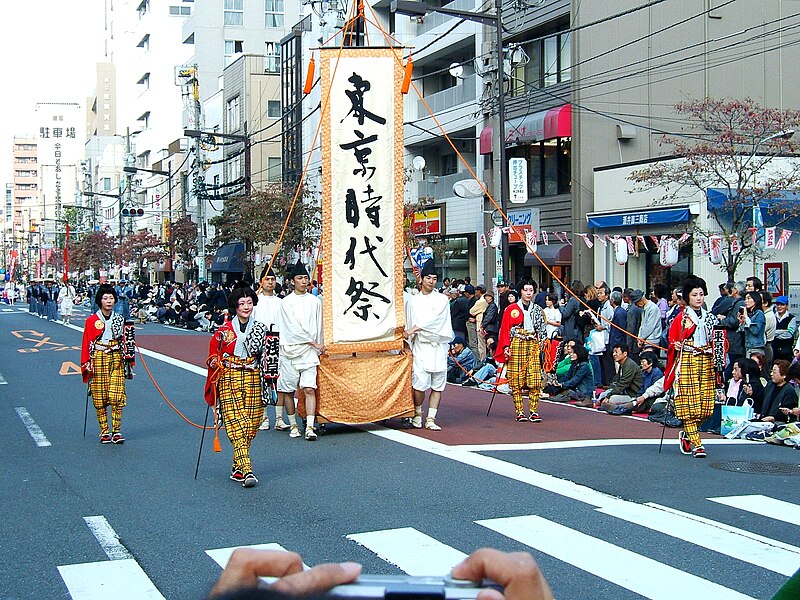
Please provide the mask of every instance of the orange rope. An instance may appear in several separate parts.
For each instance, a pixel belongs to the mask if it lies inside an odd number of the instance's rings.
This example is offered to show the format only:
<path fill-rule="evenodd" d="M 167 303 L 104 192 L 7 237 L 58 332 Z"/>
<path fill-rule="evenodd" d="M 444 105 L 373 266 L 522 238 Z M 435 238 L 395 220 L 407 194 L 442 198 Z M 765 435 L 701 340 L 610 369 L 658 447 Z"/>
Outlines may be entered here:
<path fill-rule="evenodd" d="M 553 279 L 559 283 L 566 292 L 575 297 L 577 301 L 587 309 L 592 310 L 582 299 L 572 292 L 569 288 L 544 262 L 537 253 L 528 243 L 523 232 L 517 228 L 491 194 L 483 181 L 479 179 L 441 124 L 416 85 L 412 80 L 411 85 L 430 116 L 463 165 L 477 183 L 507 224 L 523 241 L 529 253 L 533 254 L 545 270 L 550 274 Z M 598 310 L 597 317 L 639 341 L 645 342 L 645 347 L 655 348 L 666 351 L 666 349 L 654 344 L 649 343 L 645 340 L 617 325 L 601 315 Z M 380 23 L 373 23 L 383 35 L 387 43 L 391 36 L 381 28 Z M 393 47 L 396 60 L 402 67 L 402 58 Z M 496 133 L 504 137 L 504 130 Z M 370 11 L 375 15 L 370 5 Z M 505 165 L 500 165 L 501 170 Z"/>

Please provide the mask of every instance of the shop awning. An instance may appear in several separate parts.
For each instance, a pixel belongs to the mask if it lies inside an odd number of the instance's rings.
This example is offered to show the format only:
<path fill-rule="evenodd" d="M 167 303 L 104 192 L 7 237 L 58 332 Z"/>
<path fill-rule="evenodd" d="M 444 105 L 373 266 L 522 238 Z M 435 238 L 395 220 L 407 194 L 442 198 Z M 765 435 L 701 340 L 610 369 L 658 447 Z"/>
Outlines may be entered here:
<path fill-rule="evenodd" d="M 571 265 L 572 261 L 572 246 L 568 244 L 560 244 L 540 245 L 537 248 L 537 253 L 540 259 L 548 266 L 561 265 Z M 527 253 L 524 258 L 524 266 L 541 266 L 540 261 L 531 253 Z"/>
<path fill-rule="evenodd" d="M 245 245 L 241 242 L 233 242 L 222 245 L 215 253 L 210 269 L 211 272 L 230 272 L 239 273 L 244 272 L 244 266 L 243 257 L 245 250 Z"/>
<path fill-rule="evenodd" d="M 506 143 L 523 143 L 547 140 L 562 137 L 571 137 L 571 104 L 566 104 L 561 106 L 516 118 L 506 121 L 505 134 Z M 479 150 L 482 155 L 492 153 L 493 129 L 490 125 L 481 130 L 479 141 Z"/>
<path fill-rule="evenodd" d="M 688 207 L 646 210 L 631 212 L 609 213 L 595 213 L 587 215 L 588 228 L 611 228 L 634 227 L 667 224 L 684 223 L 690 221 L 690 212 Z"/>
<path fill-rule="evenodd" d="M 780 223 L 781 227 L 789 229 L 800 229 L 800 218 L 796 217 L 786 220 L 786 213 L 795 214 L 800 213 L 800 192 L 782 191 L 776 193 L 775 197 L 759 201 L 763 223 L 764 227 L 772 227 Z M 733 206 L 729 203 L 729 195 L 727 189 L 707 188 L 706 193 L 708 210 L 714 212 L 718 218 L 730 220 Z M 753 200 L 748 198 L 747 202 L 742 205 L 737 204 L 737 209 L 749 211 L 741 220 L 751 222 L 752 218 Z"/>

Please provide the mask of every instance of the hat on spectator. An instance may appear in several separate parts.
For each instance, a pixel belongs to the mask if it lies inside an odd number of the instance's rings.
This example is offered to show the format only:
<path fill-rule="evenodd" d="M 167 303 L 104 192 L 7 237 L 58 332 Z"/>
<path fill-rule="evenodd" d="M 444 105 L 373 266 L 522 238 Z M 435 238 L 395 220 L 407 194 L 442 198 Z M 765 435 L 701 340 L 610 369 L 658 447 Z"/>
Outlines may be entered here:
<path fill-rule="evenodd" d="M 459 335 L 456 335 L 450 343 L 450 345 L 459 344 L 463 345 L 461 346 L 466 346 L 466 343 L 463 337 Z"/>
<path fill-rule="evenodd" d="M 464 286 L 464 291 L 465 293 L 474 294 L 475 292 L 475 287 L 470 284 L 468 284 Z"/>
<path fill-rule="evenodd" d="M 644 295 L 643 291 L 639 289 L 634 289 L 630 294 L 630 298 L 633 303 L 635 303 L 642 299 Z"/>
<path fill-rule="evenodd" d="M 780 295 L 782 296 L 778 296 L 775 300 L 775 303 L 778 304 L 788 305 L 789 304 L 789 300 L 787 296 L 785 295 Z"/>

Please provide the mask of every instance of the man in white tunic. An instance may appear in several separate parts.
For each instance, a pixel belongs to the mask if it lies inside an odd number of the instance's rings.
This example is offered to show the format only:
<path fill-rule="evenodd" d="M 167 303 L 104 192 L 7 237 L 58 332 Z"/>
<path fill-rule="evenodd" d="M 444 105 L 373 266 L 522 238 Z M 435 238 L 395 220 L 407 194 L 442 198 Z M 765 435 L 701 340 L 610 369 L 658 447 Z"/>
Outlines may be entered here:
<path fill-rule="evenodd" d="M 443 390 L 446 384 L 448 346 L 454 336 L 451 320 L 449 302 L 447 296 L 436 291 L 437 276 L 433 259 L 429 259 L 423 267 L 420 276 L 420 293 L 412 296 L 406 304 L 406 328 L 403 336 L 409 341 L 413 357 L 412 372 L 412 383 L 415 412 L 412 424 L 415 428 L 422 428 L 422 407 L 426 391 L 430 389 L 429 408 L 425 428 L 436 431 L 441 430 L 435 419 Z"/>
<path fill-rule="evenodd" d="M 304 397 L 306 412 L 305 440 L 314 441 L 317 436 L 314 429 L 316 410 L 316 400 L 315 393 L 319 355 L 324 353 L 322 317 L 322 304 L 319 298 L 307 292 L 310 283 L 308 272 L 299 260 L 290 273 L 295 290 L 281 301 L 277 324 L 280 334 L 279 376 L 277 387 L 279 399 L 284 405 L 290 425 L 290 437 L 301 437 L 296 421 L 294 399 L 294 390 L 301 389 Z"/>
<path fill-rule="evenodd" d="M 278 332 L 277 320 L 280 309 L 281 300 L 275 293 L 277 283 L 275 271 L 267 265 L 261 273 L 260 284 L 257 292 L 258 302 L 254 308 L 253 315 L 254 319 L 265 324 L 268 332 L 274 333 Z M 276 411 L 275 428 L 279 431 L 284 431 L 290 428 L 282 420 L 283 406 L 282 401 L 278 400 Z M 268 412 L 264 410 L 264 420 L 258 429 L 267 431 L 270 427 Z M 278 363 L 278 354 L 269 357 L 270 361 Z M 266 403 L 274 403 L 265 398 Z M 265 352 L 270 346 L 266 345 Z"/>

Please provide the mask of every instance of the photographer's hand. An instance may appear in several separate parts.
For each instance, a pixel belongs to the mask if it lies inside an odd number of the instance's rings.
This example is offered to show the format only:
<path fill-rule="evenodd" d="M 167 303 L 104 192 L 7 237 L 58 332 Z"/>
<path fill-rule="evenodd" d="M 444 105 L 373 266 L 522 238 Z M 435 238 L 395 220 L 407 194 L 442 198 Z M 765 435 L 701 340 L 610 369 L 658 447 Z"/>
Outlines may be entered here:
<path fill-rule="evenodd" d="M 485 547 L 476 551 L 452 569 L 451 575 L 455 578 L 477 581 L 487 578 L 504 587 L 504 594 L 492 589 L 481 590 L 477 596 L 477 600 L 553 600 L 553 595 L 546 580 L 532 556 L 525 552 L 507 553 Z"/>
<path fill-rule="evenodd" d="M 354 563 L 325 563 L 304 571 L 300 555 L 289 552 L 239 548 L 233 552 L 228 563 L 210 595 L 211 598 L 239 590 L 259 587 L 260 577 L 278 577 L 270 588 L 282 593 L 299 596 L 325 592 L 338 585 L 353 583 L 361 573 L 361 565 Z"/>

